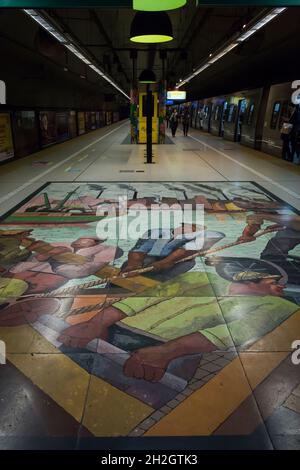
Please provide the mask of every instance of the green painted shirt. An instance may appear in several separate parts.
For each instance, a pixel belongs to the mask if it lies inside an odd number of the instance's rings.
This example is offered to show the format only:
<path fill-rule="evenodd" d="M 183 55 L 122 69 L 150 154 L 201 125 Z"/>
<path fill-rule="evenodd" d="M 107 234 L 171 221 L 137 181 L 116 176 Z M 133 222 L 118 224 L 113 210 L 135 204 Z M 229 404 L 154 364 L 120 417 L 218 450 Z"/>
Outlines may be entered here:
<path fill-rule="evenodd" d="M 22 280 L 9 278 L 0 278 L 0 305 L 7 302 L 9 300 L 13 298 L 17 298 L 19 297 L 26 292 L 28 286 L 26 282 Z"/>
<path fill-rule="evenodd" d="M 162 284 L 157 287 L 145 291 L 143 297 L 127 297 L 113 305 L 128 316 L 121 321 L 126 325 L 157 336 L 167 341 L 196 332 L 203 334 L 219 349 L 226 349 L 233 346 L 240 346 L 252 343 L 274 329 L 299 308 L 296 304 L 276 296 L 229 296 L 216 299 L 205 273 L 191 272 L 180 275 L 175 279 Z"/>

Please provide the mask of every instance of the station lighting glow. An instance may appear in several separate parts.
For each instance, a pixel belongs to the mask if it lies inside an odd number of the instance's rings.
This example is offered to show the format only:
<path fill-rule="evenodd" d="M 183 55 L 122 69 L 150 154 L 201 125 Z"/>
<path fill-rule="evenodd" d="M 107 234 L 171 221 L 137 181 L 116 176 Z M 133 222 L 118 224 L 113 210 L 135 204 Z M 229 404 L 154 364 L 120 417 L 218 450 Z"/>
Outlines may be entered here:
<path fill-rule="evenodd" d="M 173 33 L 172 24 L 169 17 L 165 11 L 156 12 L 142 11 L 138 11 L 135 16 L 133 20 L 131 25 L 130 38 L 131 41 L 137 43 L 161 43 L 168 42 L 173 40 Z"/>
<path fill-rule="evenodd" d="M 135 10 L 148 11 L 166 11 L 176 9 L 182 7 L 186 4 L 186 0 L 133 0 L 133 9 Z"/>
<path fill-rule="evenodd" d="M 92 60 L 85 55 L 83 51 L 80 51 L 78 47 L 67 36 L 67 35 L 60 31 L 40 14 L 36 10 L 32 9 L 23 9 L 23 11 L 35 21 L 43 28 L 54 37 L 61 43 L 72 53 L 80 60 L 89 67 L 129 100 L 131 99 L 126 93 L 126 92 L 119 87 L 116 82 L 115 82 L 98 67 L 92 63 Z"/>
<path fill-rule="evenodd" d="M 214 54 L 210 53 L 208 58 L 206 62 L 197 69 L 194 72 L 178 82 L 175 88 L 177 89 L 189 82 L 203 71 L 209 67 L 231 51 L 240 44 L 245 41 L 263 27 L 287 9 L 287 7 L 282 7 L 280 8 L 275 8 L 273 9 L 263 17 L 253 24 L 251 21 L 249 25 L 244 25 L 243 28 L 246 31 L 239 35 L 237 35 L 233 42 Z"/>

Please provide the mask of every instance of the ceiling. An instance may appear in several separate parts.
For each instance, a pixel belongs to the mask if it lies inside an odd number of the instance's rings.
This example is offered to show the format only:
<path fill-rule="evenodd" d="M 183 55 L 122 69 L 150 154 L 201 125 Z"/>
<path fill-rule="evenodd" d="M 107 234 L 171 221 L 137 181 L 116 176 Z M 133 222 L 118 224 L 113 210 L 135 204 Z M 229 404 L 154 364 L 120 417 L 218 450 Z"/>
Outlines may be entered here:
<path fill-rule="evenodd" d="M 173 27 L 174 40 L 166 45 L 150 46 L 138 45 L 137 71 L 138 75 L 144 68 L 152 68 L 160 79 L 162 75 L 162 61 L 160 57 L 160 51 L 167 51 L 166 68 L 166 73 L 169 85 L 173 86 L 180 76 L 188 73 L 195 66 L 212 50 L 219 46 L 233 33 L 257 14 L 262 9 L 255 7 L 244 7 L 230 8 L 196 7 L 195 1 L 189 1 L 186 7 L 169 12 Z M 109 9 L 54 9 L 46 11 L 52 16 L 68 31 L 79 40 L 80 44 L 96 57 L 98 62 L 124 87 L 128 87 L 132 79 L 132 61 L 130 57 L 130 51 L 137 48 L 129 39 L 130 26 L 134 15 L 133 9 Z"/>
<path fill-rule="evenodd" d="M 152 68 L 160 79 L 163 73 L 162 51 L 166 52 L 165 70 L 169 88 L 173 87 L 178 80 L 188 74 L 231 37 L 263 10 L 263 7 L 197 7 L 194 1 L 190 0 L 186 7 L 169 12 L 174 32 L 174 40 L 166 45 L 150 46 L 138 45 L 138 50 L 129 39 L 130 24 L 134 16 L 132 9 L 126 7 L 126 0 L 106 3 L 123 6 L 120 8 L 49 9 L 44 11 L 79 43 L 82 49 L 87 51 L 106 72 L 128 93 L 132 82 L 133 70 L 131 57 L 134 50 L 137 50 L 137 71 L 138 75 L 144 68 Z M 273 82 L 277 80 L 286 79 L 300 71 L 299 64 L 295 59 L 298 53 L 300 44 L 299 32 L 300 20 L 300 6 L 288 10 L 257 34 L 202 73 L 186 86 L 190 97 L 195 98 L 225 93 L 247 87 L 259 86 L 264 81 Z M 26 29 L 26 38 L 29 34 L 36 35 L 39 28 L 20 10 L 7 10 L 7 19 L 0 23 L 0 35 L 16 40 L 15 31 Z M 65 60 L 70 68 L 77 74 L 77 68 L 73 58 L 65 56 L 52 59 L 60 68 Z M 86 78 L 92 82 L 99 82 L 104 93 L 113 93 L 114 89 L 98 77 L 93 76 L 93 72 Z M 29 39 L 28 47 L 36 48 L 36 41 Z"/>

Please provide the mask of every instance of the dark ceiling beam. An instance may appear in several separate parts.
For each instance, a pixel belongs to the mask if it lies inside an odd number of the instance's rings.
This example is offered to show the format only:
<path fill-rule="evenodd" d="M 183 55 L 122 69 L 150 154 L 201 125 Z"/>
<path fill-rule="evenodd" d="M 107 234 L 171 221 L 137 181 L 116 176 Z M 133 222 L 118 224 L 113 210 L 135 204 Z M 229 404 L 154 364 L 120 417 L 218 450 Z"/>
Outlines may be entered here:
<path fill-rule="evenodd" d="M 213 12 L 213 9 L 198 9 L 192 20 L 188 26 L 180 42 L 180 48 L 185 50 L 189 50 L 188 49 L 193 39 L 195 39 L 195 33 L 200 30 L 207 20 L 209 19 Z M 176 54 L 171 64 L 171 69 L 176 70 L 176 67 L 180 59 L 180 57 Z"/>
<path fill-rule="evenodd" d="M 90 9 L 89 11 L 91 19 L 92 19 L 98 28 L 98 29 L 100 33 L 104 38 L 107 43 L 108 47 L 115 53 L 115 51 L 113 43 L 110 37 L 106 31 L 99 17 L 95 11 L 96 10 Z M 127 82 L 131 81 L 130 80 L 127 74 L 122 65 L 120 58 L 117 55 L 117 59 L 121 70 Z"/>
<path fill-rule="evenodd" d="M 149 47 L 148 52 L 147 68 L 150 70 L 152 70 L 155 62 L 155 58 L 157 50 L 155 46 L 151 46 L 153 47 Z"/>

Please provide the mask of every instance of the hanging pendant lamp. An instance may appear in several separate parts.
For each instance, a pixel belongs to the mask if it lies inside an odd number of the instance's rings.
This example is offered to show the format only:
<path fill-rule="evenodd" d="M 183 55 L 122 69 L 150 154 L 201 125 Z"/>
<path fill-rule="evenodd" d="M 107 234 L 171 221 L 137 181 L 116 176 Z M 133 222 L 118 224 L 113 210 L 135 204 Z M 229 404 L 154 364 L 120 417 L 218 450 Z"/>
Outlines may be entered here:
<path fill-rule="evenodd" d="M 168 42 L 173 40 L 173 30 L 171 22 L 166 12 L 145 12 L 140 11 L 136 13 L 131 25 L 130 40 L 137 43 L 159 43 Z"/>
<path fill-rule="evenodd" d="M 156 77 L 155 73 L 151 70 L 150 69 L 146 69 L 140 74 L 139 78 L 139 82 L 141 83 L 148 84 L 156 83 L 157 80 Z"/>
<path fill-rule="evenodd" d="M 185 5 L 187 0 L 133 0 L 133 9 L 135 10 L 146 11 L 166 11 L 176 9 L 184 6 Z"/>

